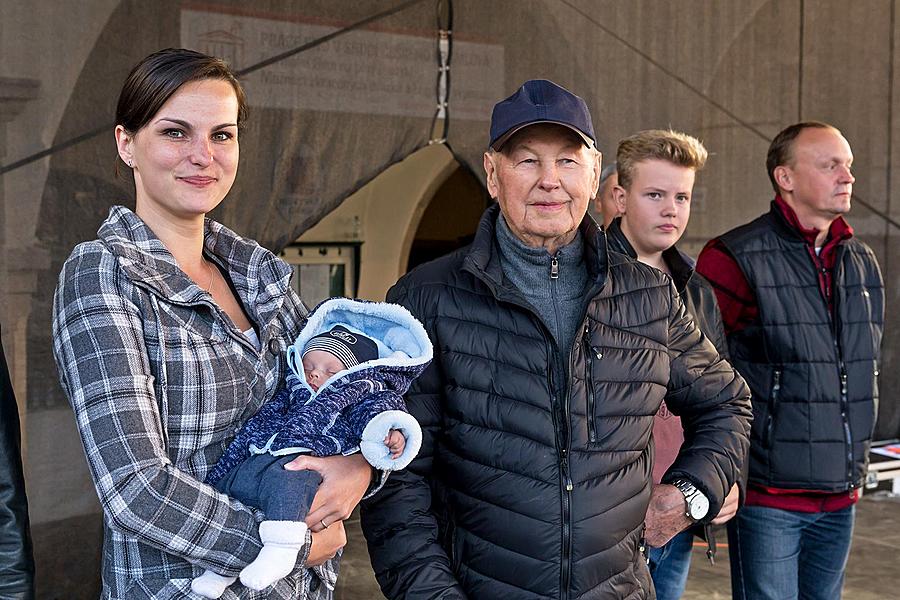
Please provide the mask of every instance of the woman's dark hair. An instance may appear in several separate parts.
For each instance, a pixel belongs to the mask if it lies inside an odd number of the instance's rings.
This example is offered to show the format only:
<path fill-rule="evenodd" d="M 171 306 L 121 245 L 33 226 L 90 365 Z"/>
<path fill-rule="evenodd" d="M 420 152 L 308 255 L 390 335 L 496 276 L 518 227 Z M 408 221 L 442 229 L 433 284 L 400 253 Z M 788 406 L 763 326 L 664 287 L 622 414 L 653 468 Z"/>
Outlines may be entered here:
<path fill-rule="evenodd" d="M 237 126 L 241 127 L 247 116 L 247 109 L 244 91 L 230 67 L 221 59 L 190 50 L 170 48 L 153 53 L 145 58 L 132 69 L 123 86 L 118 100 L 116 112 L 116 124 L 123 126 L 126 131 L 133 134 L 146 125 L 172 95 L 185 83 L 208 79 L 217 79 L 226 81 L 232 85 L 238 101 Z"/>

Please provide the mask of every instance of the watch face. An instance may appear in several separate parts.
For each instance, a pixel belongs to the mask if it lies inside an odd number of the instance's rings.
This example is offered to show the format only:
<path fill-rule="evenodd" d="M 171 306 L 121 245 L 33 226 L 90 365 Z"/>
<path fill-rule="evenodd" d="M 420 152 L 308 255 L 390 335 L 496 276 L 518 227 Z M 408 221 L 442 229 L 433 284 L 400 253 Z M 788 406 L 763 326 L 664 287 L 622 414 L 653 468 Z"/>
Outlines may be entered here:
<path fill-rule="evenodd" d="M 705 517 L 709 509 L 709 501 L 704 495 L 697 493 L 691 499 L 689 505 L 690 516 L 695 520 L 700 520 Z"/>

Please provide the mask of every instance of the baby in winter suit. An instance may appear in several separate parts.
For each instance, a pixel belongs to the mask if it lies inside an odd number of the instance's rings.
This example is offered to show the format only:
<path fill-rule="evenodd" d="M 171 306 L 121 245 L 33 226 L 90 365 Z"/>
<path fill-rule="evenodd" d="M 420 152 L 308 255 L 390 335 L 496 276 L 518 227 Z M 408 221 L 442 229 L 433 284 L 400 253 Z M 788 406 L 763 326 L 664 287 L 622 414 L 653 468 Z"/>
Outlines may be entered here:
<path fill-rule="evenodd" d="M 380 470 L 401 470 L 416 456 L 421 444 L 421 427 L 407 411 L 402 397 L 412 381 L 425 369 L 432 357 L 432 348 L 423 327 L 403 306 L 335 298 L 324 302 L 313 312 L 286 355 L 289 368 L 285 388 L 246 422 L 205 481 L 234 499 L 261 509 L 265 515 L 258 532 L 264 545 L 256 559 L 239 572 L 242 585 L 260 591 L 292 572 L 307 535 L 305 519 L 322 478 L 315 471 L 292 471 L 282 468 L 302 452 L 323 456 L 361 452 L 370 464 Z M 218 599 L 237 578 L 206 571 L 192 582 L 192 591 L 205 597 Z M 331 588 L 335 581 L 323 581 Z"/>
<path fill-rule="evenodd" d="M 374 341 L 360 334 L 354 335 L 344 327 L 338 325 L 326 333 L 320 334 L 310 339 L 302 355 L 302 365 L 307 382 L 315 393 L 327 379 L 350 367 L 378 358 L 377 346 Z M 399 430 L 391 429 L 383 441 L 391 452 L 391 459 L 397 459 L 402 455 L 405 447 L 405 438 Z"/>

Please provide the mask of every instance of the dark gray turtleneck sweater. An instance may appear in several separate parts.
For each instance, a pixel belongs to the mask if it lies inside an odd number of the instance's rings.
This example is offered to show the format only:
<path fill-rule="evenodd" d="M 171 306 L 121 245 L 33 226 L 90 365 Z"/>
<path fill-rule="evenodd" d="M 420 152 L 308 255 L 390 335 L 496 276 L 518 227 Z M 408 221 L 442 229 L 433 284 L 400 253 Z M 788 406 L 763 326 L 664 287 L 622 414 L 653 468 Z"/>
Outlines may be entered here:
<path fill-rule="evenodd" d="M 502 215 L 498 216 L 496 229 L 500 252 L 501 265 L 504 275 L 524 296 L 547 326 L 558 344 L 563 365 L 568 365 L 568 359 L 583 316 L 585 304 L 584 295 L 589 276 L 584 260 L 582 235 L 579 231 L 573 241 L 559 249 L 554 258 L 546 249 L 527 246 L 514 235 Z M 551 276 L 555 270 L 557 277 Z"/>

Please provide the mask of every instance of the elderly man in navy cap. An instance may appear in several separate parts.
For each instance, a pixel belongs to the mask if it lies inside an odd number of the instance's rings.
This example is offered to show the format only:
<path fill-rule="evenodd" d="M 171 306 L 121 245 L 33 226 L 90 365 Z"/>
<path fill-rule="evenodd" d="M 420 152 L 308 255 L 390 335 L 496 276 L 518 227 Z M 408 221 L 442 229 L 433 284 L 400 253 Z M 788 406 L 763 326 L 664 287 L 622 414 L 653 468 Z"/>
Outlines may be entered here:
<path fill-rule="evenodd" d="M 485 212 L 472 245 L 407 273 L 389 292 L 388 299 L 408 307 L 424 324 L 435 346 L 435 360 L 410 389 L 406 402 L 425 432 L 421 453 L 405 472 L 394 474 L 381 492 L 363 506 L 363 524 L 378 581 L 387 598 L 424 599 L 653 599 L 654 593 L 642 551 L 646 545 L 660 546 L 685 527 L 714 518 L 739 474 L 747 452 L 750 414 L 748 387 L 697 328 L 665 274 L 607 249 L 604 233 L 585 213 L 597 192 L 601 168 L 590 114 L 584 100 L 552 82 L 534 79 L 493 108 L 489 146 L 484 156 L 487 189 L 497 202 Z M 653 418 L 663 399 L 682 419 L 686 442 L 660 485 L 651 487 Z"/>

